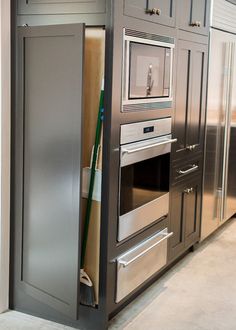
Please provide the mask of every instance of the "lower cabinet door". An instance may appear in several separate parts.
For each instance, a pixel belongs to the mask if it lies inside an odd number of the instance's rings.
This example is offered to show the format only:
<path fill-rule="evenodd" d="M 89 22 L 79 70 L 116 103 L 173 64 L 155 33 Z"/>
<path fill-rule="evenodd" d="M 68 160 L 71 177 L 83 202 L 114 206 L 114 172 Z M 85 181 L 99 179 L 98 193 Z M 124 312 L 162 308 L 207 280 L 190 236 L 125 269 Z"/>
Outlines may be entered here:
<path fill-rule="evenodd" d="M 178 184 L 171 189 L 170 212 L 170 229 L 173 235 L 170 239 L 169 252 L 169 259 L 172 260 L 179 256 L 183 252 L 193 245 L 199 240 L 200 230 L 200 218 L 201 196 L 201 176 L 197 176 L 187 181 L 183 181 Z"/>

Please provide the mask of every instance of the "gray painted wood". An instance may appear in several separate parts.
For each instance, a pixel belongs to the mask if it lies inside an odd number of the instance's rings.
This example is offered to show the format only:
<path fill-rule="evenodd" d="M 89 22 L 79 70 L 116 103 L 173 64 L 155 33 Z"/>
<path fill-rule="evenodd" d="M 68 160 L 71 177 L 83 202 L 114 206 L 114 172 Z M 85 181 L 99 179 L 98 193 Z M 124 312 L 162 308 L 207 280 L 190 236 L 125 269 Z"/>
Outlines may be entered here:
<path fill-rule="evenodd" d="M 31 297 L 38 302 L 72 318 L 77 319 L 78 310 L 80 259 L 80 209 L 82 122 L 83 43 L 84 33 L 84 28 L 82 24 L 68 26 L 34 27 L 23 27 L 18 29 L 18 85 L 16 105 L 16 154 L 15 193 L 14 243 L 15 279 L 13 296 L 21 296 L 21 301 L 14 300 L 15 309 L 20 305 L 23 309 L 37 314 L 37 305 L 27 305 L 27 297 Z"/>
<path fill-rule="evenodd" d="M 171 188 L 170 211 L 170 230 L 174 233 L 170 240 L 169 249 L 169 260 L 173 260 L 190 247 L 194 245 L 199 239 L 200 231 L 200 218 L 201 196 L 201 176 L 197 175 L 192 175 L 192 179 L 184 180 L 174 187 Z M 188 194 L 186 193 L 186 189 L 192 189 L 193 189 L 192 193 Z"/>
<path fill-rule="evenodd" d="M 210 8 L 211 0 L 182 0 L 178 3 L 177 10 L 177 23 L 178 27 L 184 30 L 200 34 L 207 35 L 209 34 L 210 18 Z M 193 26 L 191 25 L 195 22 L 200 22 L 201 27 L 197 26 Z"/>
<path fill-rule="evenodd" d="M 188 157 L 192 154 L 203 150 L 204 138 L 204 127 L 206 99 L 206 87 L 208 46 L 205 44 L 198 43 L 187 40 L 179 40 L 178 43 L 177 76 L 176 97 L 176 107 L 174 123 L 174 133 L 178 141 L 173 148 L 173 158 L 181 158 L 184 156 Z M 194 145 L 195 147 L 194 151 L 189 151 L 188 147 Z"/>
<path fill-rule="evenodd" d="M 125 15 L 135 17 L 144 20 L 169 26 L 174 26 L 175 24 L 175 6 L 176 0 L 124 0 L 124 13 Z M 151 15 L 147 13 L 146 12 L 147 9 L 152 9 L 155 8 L 162 10 L 160 15 Z"/>
<path fill-rule="evenodd" d="M 43 15 L 54 14 L 52 15 L 61 14 L 80 14 L 101 13 L 105 13 L 106 6 L 106 0 L 73 0 L 75 1 L 67 0 L 43 0 L 45 1 L 39 0 L 18 0 L 18 14 L 21 15 Z"/>

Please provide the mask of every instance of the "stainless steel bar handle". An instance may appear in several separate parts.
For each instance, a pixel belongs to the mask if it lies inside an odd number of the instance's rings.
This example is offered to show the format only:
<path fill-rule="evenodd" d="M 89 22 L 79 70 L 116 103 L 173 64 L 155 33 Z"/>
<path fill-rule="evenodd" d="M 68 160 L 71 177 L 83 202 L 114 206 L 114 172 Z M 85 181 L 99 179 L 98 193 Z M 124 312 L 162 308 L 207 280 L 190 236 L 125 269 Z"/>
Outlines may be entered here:
<path fill-rule="evenodd" d="M 195 171 L 200 167 L 197 165 L 192 165 L 192 167 L 190 169 L 186 170 L 182 170 L 176 171 L 180 174 L 187 174 Z"/>
<path fill-rule="evenodd" d="M 173 235 L 173 232 L 169 233 L 163 233 L 159 235 L 161 236 L 165 236 L 157 242 L 155 243 L 145 250 L 130 260 L 131 261 L 118 260 L 118 263 L 124 267 L 124 268 L 128 266 L 144 255 L 156 246 L 158 245 L 165 240 L 166 240 Z"/>
<path fill-rule="evenodd" d="M 129 150 L 130 149 L 122 149 L 122 153 L 125 154 L 131 154 L 145 150 L 153 148 L 159 146 L 168 144 L 177 142 L 177 139 L 171 139 L 161 142 L 159 142 L 154 144 L 148 145 L 138 148 Z"/>
<path fill-rule="evenodd" d="M 222 197 L 221 202 L 220 217 L 220 221 L 223 221 L 225 216 L 225 208 L 227 192 L 228 167 L 229 150 L 230 130 L 229 132 L 230 126 L 230 122 L 232 95 L 232 80 L 233 82 L 232 72 L 234 64 L 233 56 L 235 51 L 234 45 L 231 41 L 228 45 L 229 49 L 228 62 L 228 70 L 227 89 L 226 94 L 227 92 L 225 111 L 226 115 L 225 116 L 225 123 L 224 142 L 223 163 L 222 187 Z"/>

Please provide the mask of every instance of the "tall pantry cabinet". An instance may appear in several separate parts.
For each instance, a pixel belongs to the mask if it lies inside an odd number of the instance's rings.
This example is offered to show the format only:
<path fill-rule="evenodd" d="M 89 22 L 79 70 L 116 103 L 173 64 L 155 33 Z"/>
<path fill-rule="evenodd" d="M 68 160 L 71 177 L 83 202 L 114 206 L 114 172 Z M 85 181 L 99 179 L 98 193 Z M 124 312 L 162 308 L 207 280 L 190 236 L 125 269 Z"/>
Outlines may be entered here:
<path fill-rule="evenodd" d="M 12 60 L 12 119 L 12 172 L 11 295 L 10 300 L 11 308 L 80 329 L 106 329 L 109 320 L 161 275 L 166 268 L 199 240 L 203 151 L 209 16 L 210 0 L 161 0 L 157 1 L 143 0 L 95 0 L 89 1 L 73 0 L 12 0 L 13 55 Z M 172 116 L 173 128 L 173 137 L 178 139 L 178 143 L 171 150 L 170 215 L 123 242 L 117 242 L 119 188 L 120 126 L 124 124 L 151 120 Z M 174 106 L 164 112 L 160 109 L 121 113 L 123 52 L 123 27 L 153 35 L 167 36 L 175 39 L 174 64 Z M 89 241 L 89 252 L 87 256 L 87 268 L 95 285 L 96 307 L 91 307 L 80 305 L 80 261 L 84 208 L 87 196 L 82 182 L 84 169 L 88 170 L 94 138 L 101 82 L 105 74 L 105 109 L 102 146 L 98 168 L 102 173 L 102 192 L 94 205 L 93 211 L 95 215 Z M 117 284 L 117 258 L 160 231 L 163 226 L 174 233 L 168 247 L 168 263 L 120 301 L 116 302 Z"/>

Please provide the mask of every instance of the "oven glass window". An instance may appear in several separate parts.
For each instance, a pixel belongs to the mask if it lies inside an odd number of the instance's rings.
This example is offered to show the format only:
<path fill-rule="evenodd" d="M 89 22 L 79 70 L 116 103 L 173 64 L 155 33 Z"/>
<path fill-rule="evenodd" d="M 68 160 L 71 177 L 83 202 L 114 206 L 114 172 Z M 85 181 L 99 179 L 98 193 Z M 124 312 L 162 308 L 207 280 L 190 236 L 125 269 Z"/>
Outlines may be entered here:
<path fill-rule="evenodd" d="M 157 98 L 170 97 L 171 71 L 171 49 L 166 47 L 155 46 L 142 44 L 131 42 L 130 45 L 130 68 L 129 95 L 129 99 L 148 98 Z"/>
<path fill-rule="evenodd" d="M 123 215 L 151 201 L 152 201 L 169 192 L 169 172 L 170 154 L 166 154 L 130 165 L 121 168 L 120 195 L 120 215 Z"/>

